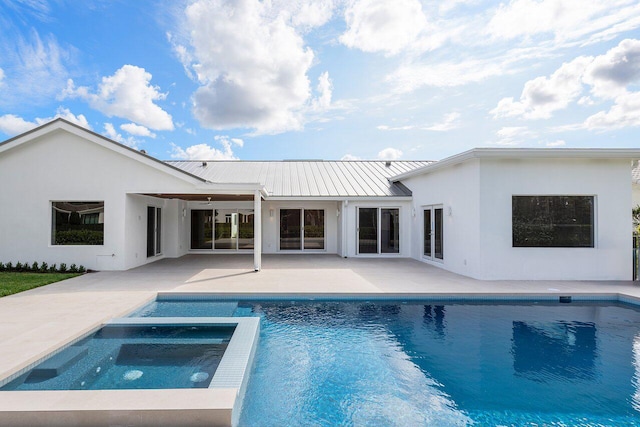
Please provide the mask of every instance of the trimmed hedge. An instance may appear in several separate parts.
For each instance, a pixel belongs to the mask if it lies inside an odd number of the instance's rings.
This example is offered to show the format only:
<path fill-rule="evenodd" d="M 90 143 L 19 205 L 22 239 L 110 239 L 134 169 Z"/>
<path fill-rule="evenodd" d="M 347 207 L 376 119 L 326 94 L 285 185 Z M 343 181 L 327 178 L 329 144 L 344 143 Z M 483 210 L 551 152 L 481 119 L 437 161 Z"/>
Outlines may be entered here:
<path fill-rule="evenodd" d="M 11 262 L 4 263 L 0 262 L 0 272 L 21 272 L 44 273 L 64 273 L 68 272 L 73 273 L 84 273 L 87 271 L 84 266 L 80 265 L 72 264 L 69 268 L 62 262 L 58 268 L 55 263 L 50 266 L 45 262 L 40 263 L 34 262 L 30 264 L 25 262 L 26 263 L 17 262 L 15 265 Z"/>
<path fill-rule="evenodd" d="M 56 231 L 54 245 L 102 245 L 104 241 L 104 235 L 103 231 L 88 230 L 85 229 L 81 230 L 68 230 Z"/>

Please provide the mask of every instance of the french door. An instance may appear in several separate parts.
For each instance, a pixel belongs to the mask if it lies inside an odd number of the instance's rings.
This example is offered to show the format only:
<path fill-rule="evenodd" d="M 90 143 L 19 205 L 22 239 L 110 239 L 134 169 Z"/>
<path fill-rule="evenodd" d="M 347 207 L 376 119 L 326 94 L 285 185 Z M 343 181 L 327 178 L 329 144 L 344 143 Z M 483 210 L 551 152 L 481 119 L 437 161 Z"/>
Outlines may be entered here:
<path fill-rule="evenodd" d="M 358 208 L 358 222 L 357 226 L 358 234 L 358 254 L 396 253 L 400 253 L 399 228 L 399 208 Z"/>
<path fill-rule="evenodd" d="M 443 210 L 442 206 L 428 206 L 423 209 L 423 257 L 432 260 L 443 260 Z"/>
<path fill-rule="evenodd" d="M 321 209 L 280 209 L 280 250 L 325 250 L 325 212 Z"/>
<path fill-rule="evenodd" d="M 147 258 L 161 254 L 161 243 L 162 209 L 150 206 L 147 206 Z"/>

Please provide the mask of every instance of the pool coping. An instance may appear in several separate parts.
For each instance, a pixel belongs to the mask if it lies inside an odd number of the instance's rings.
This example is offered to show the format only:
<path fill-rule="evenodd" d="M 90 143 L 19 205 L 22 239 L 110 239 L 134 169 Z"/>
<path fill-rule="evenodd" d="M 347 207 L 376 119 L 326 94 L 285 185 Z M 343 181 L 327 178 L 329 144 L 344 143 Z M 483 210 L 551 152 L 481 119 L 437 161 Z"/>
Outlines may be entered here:
<path fill-rule="evenodd" d="M 474 293 L 464 292 L 440 292 L 418 293 L 414 292 L 388 293 L 316 293 L 268 292 L 254 293 L 246 292 L 226 293 L 199 291 L 162 291 L 157 293 L 157 301 L 176 299 L 187 300 L 195 300 L 214 299 L 220 301 L 230 301 L 234 300 L 243 301 L 285 301 L 289 300 L 310 301 L 315 300 L 334 301 L 396 301 L 400 300 L 411 301 L 473 302 L 506 302 L 510 301 L 517 302 L 538 301 L 543 302 L 566 302 L 568 296 L 570 301 L 581 302 L 592 301 L 621 302 L 640 306 L 640 297 L 617 292 L 604 292 L 600 293 L 588 292 L 577 292 L 557 291 L 553 292 L 509 293 L 481 292 Z"/>
<path fill-rule="evenodd" d="M 0 391 L 0 426 L 65 425 L 109 425 L 118 424 L 132 416 L 144 425 L 164 426 L 187 425 L 205 425 L 224 426 L 237 425 L 259 337 L 260 319 L 252 317 L 146 317 L 142 318 L 115 318 L 94 327 L 82 336 L 67 342 L 13 374 L 0 381 L 1 386 L 15 379 L 41 362 L 107 325 L 150 325 L 235 326 L 234 332 L 208 388 L 202 389 L 87 390 Z"/>

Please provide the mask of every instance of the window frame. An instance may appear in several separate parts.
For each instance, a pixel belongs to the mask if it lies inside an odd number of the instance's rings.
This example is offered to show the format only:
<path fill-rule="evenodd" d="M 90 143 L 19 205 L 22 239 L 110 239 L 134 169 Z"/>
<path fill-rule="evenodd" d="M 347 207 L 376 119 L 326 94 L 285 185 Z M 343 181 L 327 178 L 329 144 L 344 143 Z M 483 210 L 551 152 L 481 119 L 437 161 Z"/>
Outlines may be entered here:
<path fill-rule="evenodd" d="M 356 244 L 355 242 L 356 255 L 361 256 L 389 256 L 393 257 L 398 256 L 403 256 L 402 245 L 402 234 L 401 229 L 403 228 L 402 221 L 403 210 L 401 206 L 386 205 L 380 206 L 356 206 Z M 364 209 L 375 210 L 376 252 L 363 252 L 361 246 L 361 219 L 360 212 Z M 383 210 L 392 211 L 397 211 L 397 215 L 398 221 L 397 225 L 398 243 L 397 251 L 385 251 L 383 247 Z"/>
<path fill-rule="evenodd" d="M 597 248 L 597 199 L 595 195 L 591 194 L 513 194 L 511 200 L 511 246 L 514 248 L 567 248 L 574 249 L 578 248 L 589 249 Z M 516 198 L 527 198 L 531 199 L 540 198 L 546 199 L 547 206 L 547 210 L 553 207 L 552 199 L 565 199 L 575 198 L 590 199 L 590 210 L 589 214 L 590 224 L 590 242 L 587 244 L 571 244 L 570 241 L 558 241 L 558 231 L 571 226 L 583 227 L 589 225 L 585 223 L 569 224 L 565 222 L 551 222 L 549 226 L 552 234 L 549 235 L 548 239 L 549 244 L 545 244 L 543 239 L 537 242 L 527 244 L 517 236 L 516 227 L 516 214 L 515 210 L 517 207 Z M 549 212 L 548 219 L 551 221 L 555 220 L 562 212 L 554 210 Z M 531 225 L 532 216 L 528 222 L 523 222 L 524 225 Z M 578 234 L 576 239 L 580 238 Z"/>
<path fill-rule="evenodd" d="M 105 246 L 105 222 L 106 204 L 104 200 L 72 200 L 69 199 L 65 200 L 49 200 L 50 224 L 49 246 L 54 247 L 73 247 L 96 246 Z M 60 212 L 60 207 L 55 205 L 64 203 L 72 205 L 91 204 L 101 205 L 102 211 L 92 212 L 87 215 L 93 215 L 98 212 L 98 220 L 99 222 L 100 213 L 102 213 L 103 222 L 85 224 L 80 214 L 79 223 L 73 225 L 84 226 L 83 228 L 78 228 L 78 230 L 99 231 L 102 233 L 101 243 L 56 243 L 56 235 L 62 231 L 71 231 L 71 229 L 67 230 L 59 230 L 59 226 L 63 224 L 57 224 L 57 217 L 56 212 Z M 102 230 L 94 230 L 94 227 L 86 227 L 89 226 L 94 226 L 97 225 L 102 225 Z M 70 219 L 68 225 L 72 225 Z M 72 212 L 70 210 L 69 215 L 71 216 Z"/>

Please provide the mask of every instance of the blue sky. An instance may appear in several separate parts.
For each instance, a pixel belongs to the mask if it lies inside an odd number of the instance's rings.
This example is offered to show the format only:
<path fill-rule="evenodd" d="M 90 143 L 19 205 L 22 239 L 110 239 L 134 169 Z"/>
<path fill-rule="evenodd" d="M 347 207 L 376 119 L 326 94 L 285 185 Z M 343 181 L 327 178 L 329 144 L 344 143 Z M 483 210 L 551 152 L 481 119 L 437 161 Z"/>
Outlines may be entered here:
<path fill-rule="evenodd" d="M 0 3 L 0 140 L 6 139 L 59 116 L 161 159 L 440 159 L 474 147 L 638 147 L 640 117 L 640 3 L 636 0 L 514 0 L 510 1 L 450 0 L 443 2 L 412 0 L 231 0 L 157 1 L 145 0 L 12 0 Z"/>

